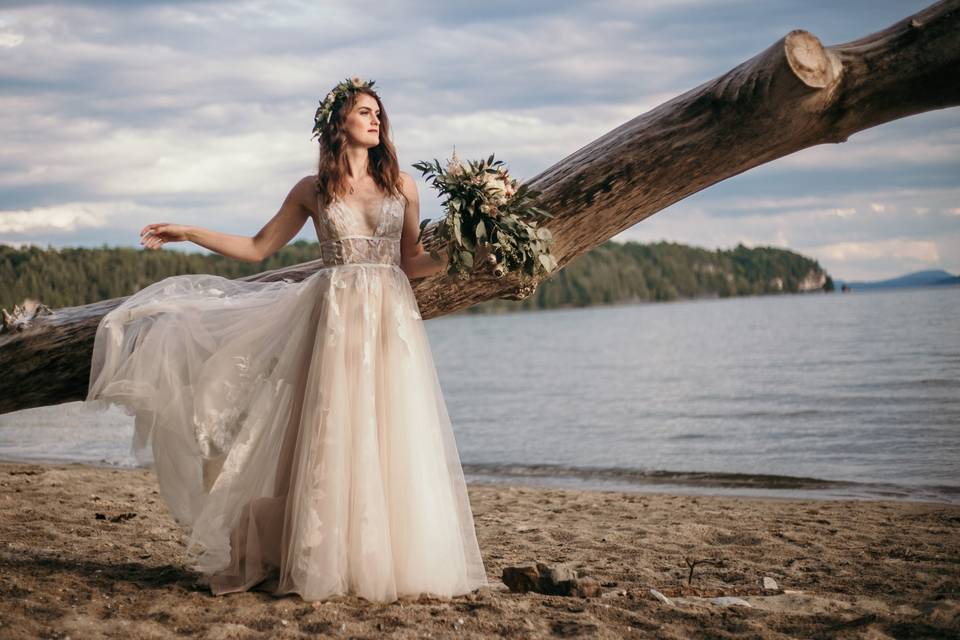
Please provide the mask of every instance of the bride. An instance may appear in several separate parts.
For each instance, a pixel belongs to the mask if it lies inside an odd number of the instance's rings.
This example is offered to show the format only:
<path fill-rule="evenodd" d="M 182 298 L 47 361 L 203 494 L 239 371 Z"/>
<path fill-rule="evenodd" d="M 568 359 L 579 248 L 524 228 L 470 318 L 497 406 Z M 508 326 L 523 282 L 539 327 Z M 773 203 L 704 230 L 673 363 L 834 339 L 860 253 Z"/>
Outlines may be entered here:
<path fill-rule="evenodd" d="M 318 172 L 295 183 L 276 215 L 253 237 L 230 235 L 191 225 L 154 223 L 141 230 L 142 246 L 156 250 L 170 242 L 189 241 L 226 256 L 255 263 L 265 259 L 289 242 L 309 219 L 317 232 L 321 268 L 302 281 L 247 282 L 202 273 L 168 277 L 135 293 L 102 318 L 96 333 L 87 402 L 99 409 L 116 403 L 134 417 L 133 454 L 155 471 L 161 494 L 174 519 L 189 528 L 187 559 L 215 595 L 257 588 L 277 594 L 294 593 L 309 601 L 346 593 L 382 603 L 420 594 L 448 597 L 466 593 L 487 583 L 457 448 L 422 319 L 409 280 L 445 270 L 419 243 L 419 201 L 415 181 L 399 167 L 382 101 L 369 82 L 355 77 L 335 85 L 316 112 L 315 133 L 320 136 Z"/>

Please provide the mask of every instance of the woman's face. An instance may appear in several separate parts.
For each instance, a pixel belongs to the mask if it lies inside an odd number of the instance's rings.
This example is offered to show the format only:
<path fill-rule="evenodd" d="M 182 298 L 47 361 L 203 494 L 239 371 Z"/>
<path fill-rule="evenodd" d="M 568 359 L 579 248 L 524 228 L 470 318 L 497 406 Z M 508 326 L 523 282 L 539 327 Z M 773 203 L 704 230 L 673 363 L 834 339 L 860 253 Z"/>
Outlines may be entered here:
<path fill-rule="evenodd" d="M 376 99 L 369 95 L 362 93 L 358 95 L 357 100 L 345 121 L 345 130 L 352 143 L 369 148 L 377 146 L 380 142 L 380 111 Z"/>

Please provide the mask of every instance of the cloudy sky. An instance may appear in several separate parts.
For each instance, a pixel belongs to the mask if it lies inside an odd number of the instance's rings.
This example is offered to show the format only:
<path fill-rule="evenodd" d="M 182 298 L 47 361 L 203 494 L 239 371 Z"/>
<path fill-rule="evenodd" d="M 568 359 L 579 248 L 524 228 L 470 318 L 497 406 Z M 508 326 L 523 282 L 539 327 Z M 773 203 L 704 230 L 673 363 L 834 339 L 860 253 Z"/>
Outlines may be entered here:
<path fill-rule="evenodd" d="M 476 158 L 496 153 L 520 179 L 534 175 L 618 125 L 740 64 L 795 28 L 807 29 L 827 45 L 846 42 L 881 29 L 931 3 L 911 0 L 788 1 L 674 0 L 422 2 L 166 1 L 144 2 L 113 0 L 58 2 L 0 0 L 0 243 L 62 246 L 139 245 L 139 228 L 152 221 L 193 223 L 231 233 L 254 234 L 275 212 L 293 183 L 314 171 L 317 142 L 310 139 L 317 102 L 338 80 L 353 75 L 374 78 L 390 116 L 403 170 L 420 177 L 412 162 L 448 156 L 454 144 L 461 157 Z M 616 240 L 667 240 L 710 248 L 773 245 L 815 257 L 836 280 L 879 279 L 930 267 L 960 273 L 960 108 L 917 115 L 858 133 L 843 144 L 814 147 L 735 176 L 671 206 L 617 236 Z M 421 181 L 422 218 L 440 216 L 439 199 Z M 316 239 L 309 224 L 298 237 Z"/>

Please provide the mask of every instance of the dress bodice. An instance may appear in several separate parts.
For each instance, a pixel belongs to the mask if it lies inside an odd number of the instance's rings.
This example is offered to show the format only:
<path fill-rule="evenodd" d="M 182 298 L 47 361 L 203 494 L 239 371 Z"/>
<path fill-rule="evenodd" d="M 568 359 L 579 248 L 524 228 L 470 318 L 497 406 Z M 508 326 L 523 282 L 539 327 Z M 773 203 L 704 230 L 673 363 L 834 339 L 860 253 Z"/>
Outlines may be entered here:
<path fill-rule="evenodd" d="M 400 264 L 400 241 L 403 223 L 404 199 L 397 195 L 387 195 L 381 202 L 379 209 L 371 222 L 340 199 L 335 199 L 325 208 L 318 207 L 318 215 L 315 223 L 323 264 L 328 266 L 363 263 Z"/>

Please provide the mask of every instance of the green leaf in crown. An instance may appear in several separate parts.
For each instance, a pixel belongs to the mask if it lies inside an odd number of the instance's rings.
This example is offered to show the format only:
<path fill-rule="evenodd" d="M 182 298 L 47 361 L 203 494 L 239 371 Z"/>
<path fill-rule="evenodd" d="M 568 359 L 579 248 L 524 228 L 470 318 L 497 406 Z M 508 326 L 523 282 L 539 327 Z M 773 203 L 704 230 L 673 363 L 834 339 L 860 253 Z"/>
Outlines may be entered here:
<path fill-rule="evenodd" d="M 411 165 L 423 174 L 427 181 L 444 196 L 445 217 L 438 223 L 436 235 L 444 241 L 448 258 L 448 274 L 466 280 L 476 270 L 485 269 L 498 278 L 510 273 L 520 273 L 527 277 L 552 273 L 559 265 L 550 251 L 553 239 L 549 230 L 538 223 L 553 216 L 532 204 L 540 192 L 521 184 L 511 177 L 502 160 L 495 160 L 494 154 L 483 160 L 461 162 L 455 151 L 444 169 L 438 160 L 417 162 Z M 419 242 L 430 219 L 420 221 Z M 432 250 L 434 258 L 440 257 Z"/>

